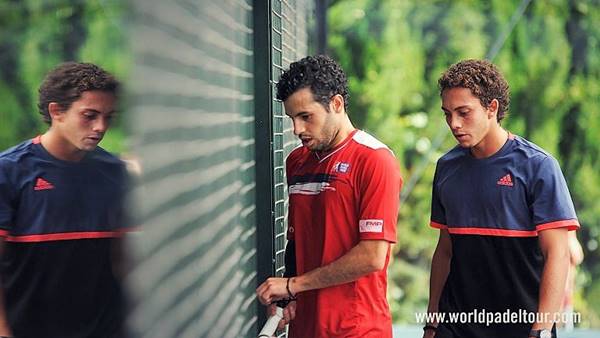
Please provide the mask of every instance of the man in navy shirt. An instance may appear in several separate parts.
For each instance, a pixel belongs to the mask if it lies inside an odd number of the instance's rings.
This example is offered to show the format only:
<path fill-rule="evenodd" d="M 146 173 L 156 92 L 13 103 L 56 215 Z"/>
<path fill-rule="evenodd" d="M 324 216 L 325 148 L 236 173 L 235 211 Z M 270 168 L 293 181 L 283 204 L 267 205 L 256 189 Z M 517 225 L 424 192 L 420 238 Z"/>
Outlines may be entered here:
<path fill-rule="evenodd" d="M 119 83 L 114 77 L 96 65 L 70 62 L 61 65 L 47 75 L 39 90 L 39 111 L 49 128 L 44 134 L 22 143 L 0 154 L 0 297 L 0 336 L 64 338 L 73 337 L 119 337 L 122 333 L 124 307 L 118 275 L 119 240 L 125 224 L 123 202 L 126 185 L 126 169 L 121 161 L 98 146 L 114 117 Z"/>
<path fill-rule="evenodd" d="M 557 162 L 552 156 L 534 144 L 503 129 L 500 124 L 509 107 L 509 85 L 495 66 L 487 61 L 467 60 L 451 66 L 438 80 L 442 102 L 442 108 L 448 125 L 459 144 L 439 159 L 435 173 L 432 196 L 431 226 L 440 230 L 439 240 L 432 261 L 428 312 L 445 314 L 444 321 L 440 317 L 427 323 L 424 329 L 424 337 L 448 338 L 553 337 L 563 295 L 569 262 L 568 231 L 576 230 L 579 225 L 565 180 Z M 451 313 L 465 313 L 461 319 L 453 321 L 449 318 Z"/>

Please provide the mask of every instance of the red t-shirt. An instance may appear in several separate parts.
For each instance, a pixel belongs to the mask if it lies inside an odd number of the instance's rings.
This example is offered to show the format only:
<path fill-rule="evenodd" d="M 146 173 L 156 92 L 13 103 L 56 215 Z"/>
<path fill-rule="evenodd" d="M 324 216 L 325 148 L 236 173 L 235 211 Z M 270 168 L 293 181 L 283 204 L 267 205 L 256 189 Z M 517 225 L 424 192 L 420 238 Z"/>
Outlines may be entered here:
<path fill-rule="evenodd" d="M 289 210 L 288 239 L 295 240 L 297 271 L 299 275 L 328 264 L 344 255 L 361 240 L 376 239 L 396 243 L 396 225 L 398 213 L 399 195 L 402 182 L 394 155 L 385 145 L 363 131 L 354 131 L 340 144 L 326 153 L 311 152 L 305 147 L 299 147 L 290 154 L 286 162 L 290 205 Z M 385 269 L 362 277 L 352 282 L 327 288 L 304 292 L 298 295 L 296 318 L 291 325 L 291 337 L 299 338 L 336 337 L 392 337 L 391 316 L 386 298 L 387 280 L 387 268 L 390 254 L 388 250 Z"/>

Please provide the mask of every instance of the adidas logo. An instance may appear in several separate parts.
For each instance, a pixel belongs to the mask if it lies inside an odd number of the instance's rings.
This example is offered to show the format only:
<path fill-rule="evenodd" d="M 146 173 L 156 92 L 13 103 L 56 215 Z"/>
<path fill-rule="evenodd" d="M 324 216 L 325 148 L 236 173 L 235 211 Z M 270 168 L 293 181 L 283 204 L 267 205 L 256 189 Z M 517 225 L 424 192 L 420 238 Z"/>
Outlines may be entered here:
<path fill-rule="evenodd" d="M 54 189 L 54 185 L 47 181 L 42 178 L 37 178 L 36 185 L 35 183 L 34 190 L 38 191 L 41 190 L 47 190 Z"/>
<path fill-rule="evenodd" d="M 498 185 L 508 186 L 512 187 L 514 185 L 511 178 L 510 174 L 506 174 L 506 175 L 499 179 L 497 182 Z"/>

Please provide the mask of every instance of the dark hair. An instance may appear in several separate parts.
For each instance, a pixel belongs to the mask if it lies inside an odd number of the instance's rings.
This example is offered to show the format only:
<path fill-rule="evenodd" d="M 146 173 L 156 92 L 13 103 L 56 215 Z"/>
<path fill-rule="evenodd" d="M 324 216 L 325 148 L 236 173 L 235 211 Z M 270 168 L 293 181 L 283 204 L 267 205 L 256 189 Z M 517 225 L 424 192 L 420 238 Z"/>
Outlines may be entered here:
<path fill-rule="evenodd" d="M 39 89 L 39 96 L 38 109 L 43 118 L 46 123 L 51 124 L 51 120 L 48 108 L 49 103 L 54 102 L 58 103 L 62 109 L 68 110 L 73 102 L 80 98 L 81 94 L 86 91 L 97 90 L 105 91 L 117 95 L 120 85 L 115 77 L 98 66 L 90 63 L 65 62 L 61 64 L 47 74 Z"/>
<path fill-rule="evenodd" d="M 282 101 L 286 100 L 295 92 L 306 87 L 310 88 L 314 96 L 314 100 L 320 103 L 327 109 L 330 101 L 333 96 L 339 94 L 344 98 L 345 109 L 347 110 L 349 97 L 347 79 L 346 75 L 338 63 L 328 56 L 324 55 L 318 55 L 314 56 L 309 56 L 291 64 L 289 69 L 282 74 L 277 85 L 277 98 Z"/>
<path fill-rule="evenodd" d="M 510 93 L 508 83 L 495 65 L 486 60 L 479 60 L 469 59 L 453 64 L 447 71 L 443 73 L 438 82 L 441 96 L 444 90 L 459 87 L 470 89 L 474 96 L 478 97 L 483 107 L 488 108 L 493 99 L 497 99 L 499 103 L 497 118 L 499 123 L 505 116 L 508 110 L 510 102 Z"/>

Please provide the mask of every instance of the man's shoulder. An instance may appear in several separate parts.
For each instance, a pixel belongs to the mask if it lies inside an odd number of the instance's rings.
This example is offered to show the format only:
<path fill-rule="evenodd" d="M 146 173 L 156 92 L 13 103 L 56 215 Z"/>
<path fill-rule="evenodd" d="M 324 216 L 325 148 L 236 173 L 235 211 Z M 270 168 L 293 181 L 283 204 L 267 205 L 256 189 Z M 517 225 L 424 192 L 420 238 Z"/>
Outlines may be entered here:
<path fill-rule="evenodd" d="M 366 132 L 361 130 L 359 130 L 353 135 L 352 139 L 354 143 L 364 148 L 364 149 L 374 151 L 380 149 L 385 149 L 391 152 L 388 146 L 373 136 Z"/>
<path fill-rule="evenodd" d="M 26 140 L 0 153 L 0 165 L 4 167 L 5 166 L 9 166 L 18 163 L 25 157 L 32 154 L 32 140 Z"/>
<path fill-rule="evenodd" d="M 528 159 L 534 161 L 542 161 L 548 158 L 553 158 L 553 156 L 536 144 L 526 139 L 519 136 L 514 136 L 515 147 L 512 153 L 520 155 L 524 159 Z"/>
<path fill-rule="evenodd" d="M 353 135 L 350 146 L 348 147 L 353 154 L 354 157 L 363 163 L 384 161 L 385 162 L 394 163 L 396 160 L 395 155 L 391 149 L 385 144 L 373 136 L 366 132 L 359 130 Z"/>
<path fill-rule="evenodd" d="M 461 160 L 464 159 L 467 154 L 467 151 L 459 145 L 457 145 L 451 149 L 439 158 L 436 165 L 441 166 L 451 164 Z"/>

